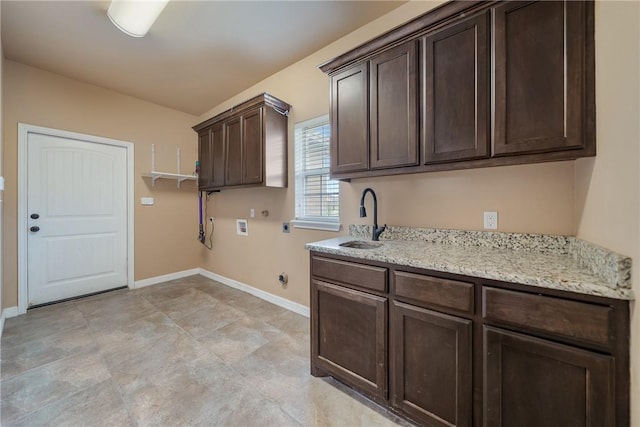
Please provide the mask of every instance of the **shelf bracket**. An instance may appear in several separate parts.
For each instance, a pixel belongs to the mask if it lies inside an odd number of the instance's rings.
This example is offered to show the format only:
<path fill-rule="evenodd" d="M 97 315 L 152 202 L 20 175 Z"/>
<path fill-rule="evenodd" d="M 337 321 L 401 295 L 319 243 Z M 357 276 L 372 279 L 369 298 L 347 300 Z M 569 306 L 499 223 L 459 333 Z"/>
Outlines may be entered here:
<path fill-rule="evenodd" d="M 156 158 L 155 144 L 152 144 L 151 147 L 151 170 L 149 174 L 143 175 L 151 178 L 152 187 L 155 187 L 156 180 L 163 178 L 168 179 L 172 179 L 176 180 L 178 189 L 181 188 L 181 183 L 185 181 L 197 180 L 197 175 L 185 175 L 181 174 L 181 149 L 177 147 L 177 173 L 172 173 L 162 172 L 156 171 L 156 165 L 155 156 Z"/>

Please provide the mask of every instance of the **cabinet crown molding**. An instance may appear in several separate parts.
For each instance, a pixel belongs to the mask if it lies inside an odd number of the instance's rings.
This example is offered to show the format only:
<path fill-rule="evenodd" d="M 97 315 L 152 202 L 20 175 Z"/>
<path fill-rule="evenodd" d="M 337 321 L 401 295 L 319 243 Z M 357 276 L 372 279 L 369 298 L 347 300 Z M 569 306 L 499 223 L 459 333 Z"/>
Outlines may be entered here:
<path fill-rule="evenodd" d="M 494 2 L 473 0 L 474 1 L 451 1 L 436 7 L 413 19 L 390 30 L 352 49 L 337 57 L 326 61 L 318 66 L 324 73 L 332 74 L 366 57 L 374 55 L 380 51 L 388 48 L 392 45 L 399 44 L 409 39 L 418 37 L 423 34 L 448 24 L 451 20 L 464 17 Z"/>
<path fill-rule="evenodd" d="M 198 132 L 216 123 L 224 120 L 234 115 L 257 106 L 267 106 L 272 108 L 281 114 L 289 116 L 288 115 L 292 107 L 291 105 L 265 92 L 261 94 L 240 103 L 227 110 L 192 127 L 194 131 Z"/>

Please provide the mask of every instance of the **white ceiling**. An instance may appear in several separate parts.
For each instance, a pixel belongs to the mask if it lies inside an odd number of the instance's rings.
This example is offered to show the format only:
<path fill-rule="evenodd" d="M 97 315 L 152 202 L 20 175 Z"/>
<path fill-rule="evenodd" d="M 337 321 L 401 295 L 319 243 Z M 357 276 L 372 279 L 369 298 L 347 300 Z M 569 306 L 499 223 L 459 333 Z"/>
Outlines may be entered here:
<path fill-rule="evenodd" d="M 370 21 L 401 5 L 399 1 L 171 1 L 145 38 L 132 38 L 116 30 L 105 14 L 110 1 L 2 1 L 2 43 L 6 58 L 130 95 L 195 115 L 200 115 L 232 96 Z"/>

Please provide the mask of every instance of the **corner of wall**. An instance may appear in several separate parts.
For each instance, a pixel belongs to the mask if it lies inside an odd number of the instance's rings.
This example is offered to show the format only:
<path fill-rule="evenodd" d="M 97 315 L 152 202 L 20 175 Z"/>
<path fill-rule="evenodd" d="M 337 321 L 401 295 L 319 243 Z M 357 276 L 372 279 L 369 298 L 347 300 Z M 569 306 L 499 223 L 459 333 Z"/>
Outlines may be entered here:
<path fill-rule="evenodd" d="M 0 1 L 0 260 L 4 257 L 2 256 L 3 246 L 3 216 L 4 180 L 3 176 L 4 142 L 4 55 L 2 47 L 1 32 L 1 16 L 2 4 Z M 3 304 L 3 300 L 2 296 L 3 292 L 3 273 L 2 264 L 0 261 L 0 311 L 2 311 Z M 4 325 L 4 312 L 2 315 L 2 325 Z M 2 333 L 2 326 L 0 326 L 0 338 Z"/>

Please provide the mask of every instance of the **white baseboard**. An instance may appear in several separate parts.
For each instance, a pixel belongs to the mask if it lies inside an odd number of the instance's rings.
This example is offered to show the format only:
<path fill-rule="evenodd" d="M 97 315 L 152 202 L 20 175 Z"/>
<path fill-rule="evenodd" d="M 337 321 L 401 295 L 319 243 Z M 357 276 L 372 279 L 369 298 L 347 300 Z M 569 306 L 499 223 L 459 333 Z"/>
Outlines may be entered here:
<path fill-rule="evenodd" d="M 10 318 L 17 317 L 19 313 L 18 311 L 18 307 L 16 306 L 12 306 L 14 307 L 8 307 L 3 310 L 3 314 L 5 318 L 6 319 Z"/>
<path fill-rule="evenodd" d="M 149 278 L 135 281 L 133 289 L 136 289 L 161 283 L 168 281 L 182 278 L 200 274 L 201 270 L 200 268 L 196 268 L 187 270 Z"/>
<path fill-rule="evenodd" d="M 309 308 L 303 305 L 272 294 L 243 283 L 209 271 L 201 268 L 197 268 L 168 274 L 135 281 L 134 285 L 134 289 L 136 289 L 199 274 L 210 279 L 239 290 L 250 294 L 281 307 L 306 317 L 310 316 Z M 0 337 L 5 319 L 18 316 L 18 306 L 5 308 L 0 315 Z"/>
<path fill-rule="evenodd" d="M 1 311 L 0 316 L 0 337 L 1 339 L 2 335 L 4 327 L 5 319 L 15 317 L 18 315 L 18 308 L 19 307 L 15 306 L 14 307 L 10 307 L 3 309 L 5 310 L 0 310 Z"/>
<path fill-rule="evenodd" d="M 269 302 L 286 309 L 306 317 L 310 317 L 309 308 L 303 305 L 272 294 L 243 283 L 209 271 L 205 269 L 200 269 L 200 274 L 205 277 L 250 294 Z"/>

